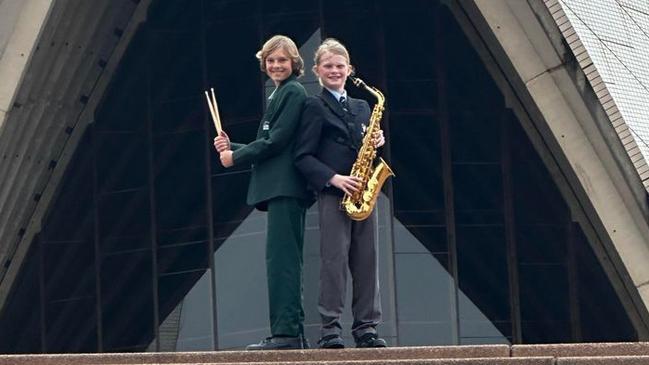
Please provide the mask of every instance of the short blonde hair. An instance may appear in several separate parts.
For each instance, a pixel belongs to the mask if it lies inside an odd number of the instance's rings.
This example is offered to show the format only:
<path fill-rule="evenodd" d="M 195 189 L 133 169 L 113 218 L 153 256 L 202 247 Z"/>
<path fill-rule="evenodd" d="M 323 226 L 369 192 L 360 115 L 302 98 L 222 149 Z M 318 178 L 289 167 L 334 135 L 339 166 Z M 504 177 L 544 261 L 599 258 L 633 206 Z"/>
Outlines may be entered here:
<path fill-rule="evenodd" d="M 335 55 L 339 55 L 345 58 L 353 74 L 354 70 L 353 66 L 351 64 L 350 56 L 348 51 L 344 45 L 341 42 L 334 38 L 326 38 L 318 48 L 315 53 L 314 58 L 314 65 L 313 69 L 314 73 L 321 60 L 322 56 L 327 52 Z"/>
<path fill-rule="evenodd" d="M 292 65 L 292 73 L 296 76 L 301 76 L 304 72 L 304 62 L 300 55 L 296 44 L 288 37 L 281 35 L 275 35 L 265 42 L 262 48 L 256 54 L 256 58 L 258 58 L 260 63 L 260 68 L 262 72 L 266 72 L 266 64 L 265 66 L 266 59 L 269 55 L 279 49 L 283 49 L 290 57 Z"/>

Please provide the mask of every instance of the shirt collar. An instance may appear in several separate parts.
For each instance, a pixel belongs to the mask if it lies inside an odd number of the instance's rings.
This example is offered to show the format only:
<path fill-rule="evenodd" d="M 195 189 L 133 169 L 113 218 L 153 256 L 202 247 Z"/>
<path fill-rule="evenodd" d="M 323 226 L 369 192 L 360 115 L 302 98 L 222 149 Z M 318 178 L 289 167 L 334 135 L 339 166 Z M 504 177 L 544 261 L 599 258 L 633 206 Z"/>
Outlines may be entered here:
<path fill-rule="evenodd" d="M 297 79 L 297 75 L 296 77 L 295 74 L 291 74 L 288 78 L 280 82 L 280 85 L 279 85 L 273 90 L 271 94 L 268 98 L 270 100 L 272 99 L 276 91 L 290 81 Z"/>
<path fill-rule="evenodd" d="M 343 88 L 342 93 L 325 87 L 325 89 L 329 91 L 335 98 L 338 102 L 339 101 L 341 96 L 345 97 L 346 100 L 347 98 L 346 90 L 344 89 Z"/>

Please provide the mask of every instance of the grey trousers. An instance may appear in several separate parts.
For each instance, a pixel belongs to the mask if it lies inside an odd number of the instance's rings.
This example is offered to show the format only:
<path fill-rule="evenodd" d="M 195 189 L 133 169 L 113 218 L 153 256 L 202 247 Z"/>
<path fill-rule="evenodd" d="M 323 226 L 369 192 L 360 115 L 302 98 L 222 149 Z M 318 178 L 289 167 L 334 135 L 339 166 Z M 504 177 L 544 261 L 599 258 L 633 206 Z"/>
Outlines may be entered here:
<path fill-rule="evenodd" d="M 344 307 L 347 286 L 348 268 L 351 275 L 353 292 L 352 303 L 352 312 L 353 316 L 352 333 L 356 339 L 366 333 L 376 333 L 376 326 L 381 322 L 381 310 L 378 275 L 378 221 L 376 210 L 364 221 L 352 221 L 340 207 L 341 197 L 331 194 L 322 193 L 318 198 L 320 226 L 320 249 L 321 257 L 319 310 L 322 322 L 321 333 L 322 337 L 333 334 L 340 335 L 342 330 L 340 321 Z"/>

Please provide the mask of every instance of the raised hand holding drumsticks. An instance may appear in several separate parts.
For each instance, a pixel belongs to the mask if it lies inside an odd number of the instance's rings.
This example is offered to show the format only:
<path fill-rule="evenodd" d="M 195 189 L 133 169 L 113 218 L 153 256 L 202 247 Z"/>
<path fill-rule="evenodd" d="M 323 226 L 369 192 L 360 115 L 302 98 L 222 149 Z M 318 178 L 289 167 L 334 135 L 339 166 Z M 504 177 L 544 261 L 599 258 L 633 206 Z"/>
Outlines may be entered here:
<path fill-rule="evenodd" d="M 221 162 L 224 167 L 231 167 L 233 164 L 231 146 L 228 135 L 223 131 L 217 104 L 213 88 L 210 88 L 211 95 L 205 90 L 205 94 L 212 119 L 214 123 L 217 134 L 216 138 L 214 140 L 214 145 L 220 156 Z"/>

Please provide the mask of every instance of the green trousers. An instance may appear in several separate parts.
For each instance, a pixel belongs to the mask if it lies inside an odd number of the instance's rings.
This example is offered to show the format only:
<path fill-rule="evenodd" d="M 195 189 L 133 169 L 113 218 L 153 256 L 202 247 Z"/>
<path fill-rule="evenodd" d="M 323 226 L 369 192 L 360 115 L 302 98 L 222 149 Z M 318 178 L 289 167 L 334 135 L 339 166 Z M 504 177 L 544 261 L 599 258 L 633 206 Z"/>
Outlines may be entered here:
<path fill-rule="evenodd" d="M 276 336 L 297 336 L 303 334 L 304 312 L 302 302 L 302 277 L 305 210 L 304 203 L 299 199 L 287 197 L 278 197 L 268 201 L 268 220 L 266 250 L 266 257 L 271 335 Z"/>

